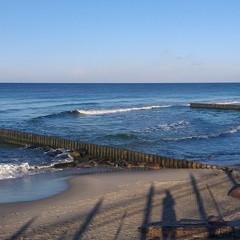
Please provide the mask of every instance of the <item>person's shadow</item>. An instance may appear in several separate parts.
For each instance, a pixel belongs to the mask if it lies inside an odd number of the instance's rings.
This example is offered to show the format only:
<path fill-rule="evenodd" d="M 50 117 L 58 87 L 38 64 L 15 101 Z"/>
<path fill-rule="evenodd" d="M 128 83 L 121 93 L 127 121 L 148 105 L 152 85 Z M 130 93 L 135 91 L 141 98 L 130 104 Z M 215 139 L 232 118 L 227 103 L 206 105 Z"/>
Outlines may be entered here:
<path fill-rule="evenodd" d="M 175 210 L 174 209 L 175 202 L 169 190 L 166 190 L 165 193 L 166 195 L 164 199 L 163 200 L 162 222 L 162 228 L 163 238 L 164 240 L 169 239 L 176 239 L 176 236 L 175 227 L 177 223 Z"/>

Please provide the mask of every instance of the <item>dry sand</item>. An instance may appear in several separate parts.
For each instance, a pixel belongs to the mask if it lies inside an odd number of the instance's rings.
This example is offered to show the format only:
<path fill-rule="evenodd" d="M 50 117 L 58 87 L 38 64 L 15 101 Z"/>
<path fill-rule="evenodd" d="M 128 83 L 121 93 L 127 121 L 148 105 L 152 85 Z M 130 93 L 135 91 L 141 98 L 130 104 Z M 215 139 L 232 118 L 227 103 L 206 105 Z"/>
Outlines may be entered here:
<path fill-rule="evenodd" d="M 138 227 L 152 223 L 161 222 L 165 224 L 172 223 L 172 224 L 186 221 L 205 222 L 209 215 L 221 216 L 225 221 L 231 221 L 240 222 L 240 199 L 233 198 L 228 196 L 228 192 L 232 187 L 238 183 L 236 179 L 222 171 L 214 170 L 163 169 L 144 172 L 123 173 L 125 172 L 74 176 L 69 181 L 69 188 L 64 192 L 55 196 L 36 201 L 0 204 L 0 239 L 58 239 L 56 240 L 65 239 L 84 239 L 113 240 L 148 239 L 139 233 Z"/>

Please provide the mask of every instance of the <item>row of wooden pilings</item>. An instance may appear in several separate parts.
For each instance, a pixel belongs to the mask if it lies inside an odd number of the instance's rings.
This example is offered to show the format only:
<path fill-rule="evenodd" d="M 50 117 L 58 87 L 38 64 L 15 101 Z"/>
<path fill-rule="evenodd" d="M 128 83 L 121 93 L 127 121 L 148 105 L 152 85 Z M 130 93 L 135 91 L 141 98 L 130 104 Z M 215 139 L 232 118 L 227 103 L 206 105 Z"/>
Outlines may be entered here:
<path fill-rule="evenodd" d="M 223 104 L 213 104 L 197 103 L 190 103 L 190 107 L 195 108 L 209 108 L 214 109 L 229 110 L 240 110 L 240 105 Z"/>
<path fill-rule="evenodd" d="M 183 168 L 206 169 L 214 169 L 225 170 L 225 168 L 219 166 L 207 164 L 185 160 L 150 154 L 121 149 L 112 147 L 93 144 L 52 137 L 34 134 L 4 129 L 0 129 L 0 140 L 14 144 L 25 146 L 25 145 L 44 146 L 48 146 L 54 148 L 63 148 L 67 150 L 81 149 L 82 148 L 86 149 L 90 155 L 100 158 L 100 157 L 104 157 L 113 160 L 125 160 L 131 163 L 159 164 L 160 167 L 165 168 Z"/>

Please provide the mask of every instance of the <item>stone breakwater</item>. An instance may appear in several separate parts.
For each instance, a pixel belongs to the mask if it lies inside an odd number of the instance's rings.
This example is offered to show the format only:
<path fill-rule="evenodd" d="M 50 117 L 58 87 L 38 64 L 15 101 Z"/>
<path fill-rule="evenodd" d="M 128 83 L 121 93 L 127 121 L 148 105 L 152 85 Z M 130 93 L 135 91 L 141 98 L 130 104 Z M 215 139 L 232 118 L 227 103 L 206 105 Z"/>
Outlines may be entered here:
<path fill-rule="evenodd" d="M 25 145 L 56 148 L 63 148 L 67 150 L 71 150 L 76 157 L 74 162 L 66 167 L 72 167 L 76 165 L 76 163 L 81 163 L 86 155 L 90 156 L 97 159 L 103 158 L 110 161 L 115 162 L 125 162 L 125 165 L 139 166 L 140 165 L 149 166 L 155 168 L 180 168 L 203 169 L 212 169 L 227 170 L 227 168 L 215 165 L 205 164 L 199 162 L 195 162 L 181 159 L 171 158 L 164 156 L 160 156 L 151 154 L 143 153 L 122 149 L 112 147 L 74 141 L 70 140 L 47 136 L 15 131 L 4 129 L 0 129 L 0 140 L 10 143 L 25 146 Z M 65 167 L 61 166 L 55 166 L 57 167 Z"/>

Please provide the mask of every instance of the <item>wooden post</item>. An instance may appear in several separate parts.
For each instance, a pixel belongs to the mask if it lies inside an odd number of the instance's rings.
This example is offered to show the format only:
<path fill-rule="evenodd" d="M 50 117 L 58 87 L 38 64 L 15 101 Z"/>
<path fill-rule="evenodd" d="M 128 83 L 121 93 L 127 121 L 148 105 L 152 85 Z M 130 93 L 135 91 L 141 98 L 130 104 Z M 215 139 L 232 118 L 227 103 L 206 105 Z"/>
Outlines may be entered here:
<path fill-rule="evenodd" d="M 240 236 L 240 227 L 226 225 L 222 225 L 198 224 L 181 225 L 183 224 L 179 225 L 173 226 L 170 225 L 166 226 L 156 225 L 152 226 L 140 227 L 139 230 L 140 232 L 148 237 L 155 238 L 162 238 L 160 239 L 167 237 L 167 239 L 172 238 L 176 239 L 183 238 L 191 239 L 198 238 L 202 239 L 216 237 L 236 237 L 238 240 Z"/>

